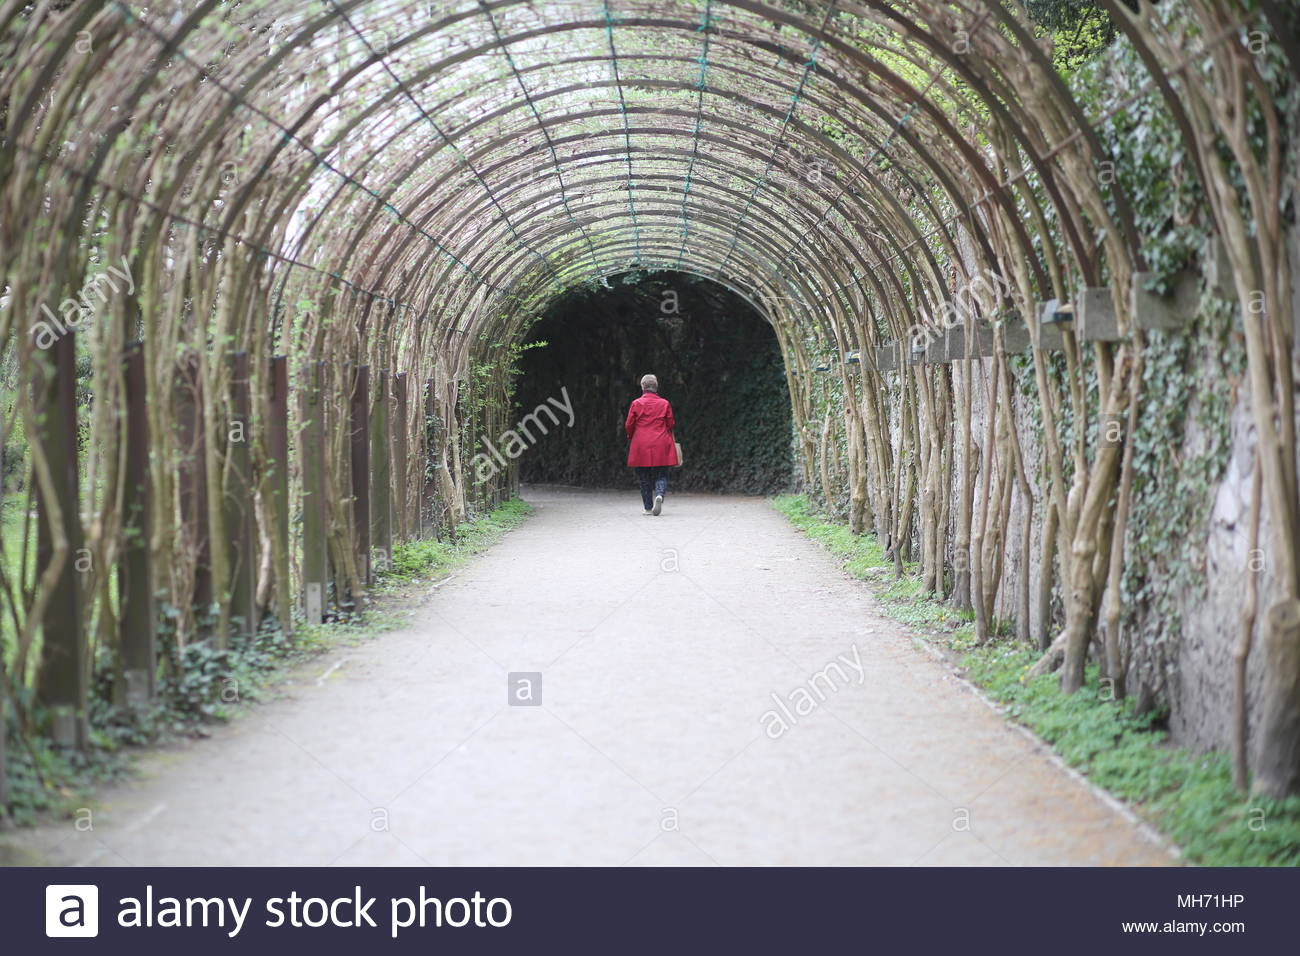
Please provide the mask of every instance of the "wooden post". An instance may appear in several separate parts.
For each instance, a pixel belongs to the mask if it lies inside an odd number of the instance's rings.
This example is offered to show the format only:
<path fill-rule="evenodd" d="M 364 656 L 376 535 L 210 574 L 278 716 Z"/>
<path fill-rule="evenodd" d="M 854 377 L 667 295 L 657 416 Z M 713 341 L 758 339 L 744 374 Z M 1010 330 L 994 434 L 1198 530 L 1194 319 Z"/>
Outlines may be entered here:
<path fill-rule="evenodd" d="M 360 587 L 364 588 L 370 584 L 370 463 L 369 408 L 369 366 L 363 365 L 355 369 L 349 410 L 350 416 L 351 475 L 356 556 Z M 353 595 L 353 602 L 358 599 L 360 595 Z"/>
<path fill-rule="evenodd" d="M 39 481 L 35 481 L 38 516 L 37 579 L 53 564 L 56 527 L 67 548 L 43 612 L 40 668 L 37 683 L 37 699 L 51 715 L 50 738 L 56 746 L 84 748 L 88 742 L 87 705 L 88 664 L 81 609 L 80 563 L 86 559 L 79 515 L 75 332 L 69 329 L 49 347 L 36 352 L 39 368 L 36 386 L 37 435 L 32 436 L 44 451 L 53 487 L 53 500 L 47 500 Z"/>
<path fill-rule="evenodd" d="M 425 453 L 421 462 L 424 470 L 422 485 L 423 493 L 422 509 L 427 515 L 427 534 L 431 537 L 441 537 L 441 511 L 438 498 L 438 489 L 436 469 L 436 460 L 438 444 L 438 421 L 436 411 L 436 396 L 434 379 L 426 380 L 424 400 L 424 418 L 421 431 L 425 441 Z"/>
<path fill-rule="evenodd" d="M 0 653 L 0 820 L 6 816 L 8 804 L 7 779 L 7 756 L 6 751 L 7 739 L 7 676 L 3 653 Z M 0 554 L 6 553 L 3 546 L 3 535 L 0 533 Z M 2 442 L 0 442 L 0 457 L 2 457 Z"/>
<path fill-rule="evenodd" d="M 6 763 L 7 759 L 6 748 L 7 725 L 6 710 L 6 693 L 7 681 L 3 655 L 0 653 L 0 818 L 6 815 L 8 803 Z"/>
<path fill-rule="evenodd" d="M 379 371 L 376 392 L 371 411 L 371 425 L 370 429 L 372 478 L 371 501 L 371 547 L 375 557 L 373 567 L 377 570 L 385 570 L 389 567 L 392 551 L 392 497 L 389 399 L 388 388 L 388 369 Z"/>
<path fill-rule="evenodd" d="M 150 549 L 151 527 L 150 505 L 149 440 L 144 352 L 142 342 L 133 342 L 126 347 L 123 358 L 126 408 L 125 473 L 123 479 L 123 538 L 118 570 L 119 620 L 119 677 L 116 693 L 118 705 L 139 712 L 148 709 L 155 696 L 156 664 L 154 591 Z"/>
<path fill-rule="evenodd" d="M 407 373 L 399 373 L 394 379 L 396 426 L 393 432 L 394 442 L 394 510 L 398 540 L 407 540 L 412 536 L 409 524 L 408 489 L 409 485 L 408 438 L 408 418 Z"/>
<path fill-rule="evenodd" d="M 354 582 L 349 576 L 349 566 L 355 571 L 355 555 L 352 562 L 347 562 L 339 547 L 354 547 L 354 527 L 352 482 L 353 452 L 351 429 L 351 393 L 356 373 L 353 365 L 348 361 L 337 367 L 326 365 L 321 381 L 321 406 L 324 410 L 324 425 L 327 434 L 342 432 L 341 457 L 335 479 L 339 482 L 337 490 L 342 506 L 339 516 L 342 522 L 341 533 L 336 535 L 334 528 L 334 512 L 327 499 L 326 546 L 327 574 L 333 589 L 331 601 L 327 601 L 325 614 L 328 619 L 330 604 L 341 610 L 352 607 L 351 593 Z M 335 379 L 340 390 L 348 389 L 347 396 L 343 402 L 337 404 L 330 399 Z M 326 488 L 334 488 L 332 481 Z"/>
<path fill-rule="evenodd" d="M 1265 665 L 1260 697 L 1261 703 L 1254 764 L 1253 792 L 1279 800 L 1300 793 L 1300 601 L 1289 598 L 1270 607 L 1265 618 L 1262 639 Z"/>
<path fill-rule="evenodd" d="M 428 445 L 426 424 L 424 414 L 425 402 L 421 393 L 415 397 L 415 420 L 412 424 L 414 431 L 416 445 L 413 456 L 415 473 L 414 478 L 412 508 L 414 527 L 414 537 L 424 539 L 427 535 L 428 520 L 425 505 L 425 497 L 426 463 L 428 459 Z"/>
<path fill-rule="evenodd" d="M 288 414 L 289 406 L 289 392 L 287 358 L 283 356 L 273 356 L 270 362 L 270 395 L 267 433 L 269 448 L 269 482 L 271 491 L 273 559 L 277 616 L 281 632 L 286 635 L 292 634 L 293 591 L 290 576 L 289 472 Z"/>
<path fill-rule="evenodd" d="M 229 543 L 231 578 L 231 617 L 236 635 L 250 636 L 257 631 L 256 580 L 256 562 L 257 544 L 254 515 L 250 444 L 250 392 L 248 355 L 241 351 L 229 355 L 231 374 L 231 418 L 227 440 L 227 486 L 224 490 L 224 513 Z M 225 635 L 218 635 L 219 646 L 224 646 Z"/>
<path fill-rule="evenodd" d="M 175 391 L 179 451 L 178 478 L 181 529 L 184 538 L 194 550 L 195 562 L 191 607 L 196 621 L 196 636 L 202 638 L 210 634 L 213 617 L 213 600 L 208 515 L 208 489 L 205 463 L 206 437 L 202 403 L 202 386 L 197 355 L 186 358 L 177 373 Z"/>
<path fill-rule="evenodd" d="M 6 814 L 8 804 L 6 764 L 7 723 L 6 714 L 6 694 L 7 682 L 4 655 L 0 647 L 0 819 Z M 0 426 L 0 477 L 4 474 L 4 440 L 3 428 Z M 0 522 L 0 554 L 7 554 L 4 542 L 3 522 Z M 4 491 L 0 487 L 0 499 Z"/>
<path fill-rule="evenodd" d="M 327 517 L 325 497 L 325 434 L 322 395 L 323 361 L 313 365 L 303 401 L 300 446 L 303 504 L 303 549 L 302 572 L 304 593 L 303 604 L 306 621 L 310 624 L 320 624 L 324 616 L 328 564 L 327 557 Z"/>

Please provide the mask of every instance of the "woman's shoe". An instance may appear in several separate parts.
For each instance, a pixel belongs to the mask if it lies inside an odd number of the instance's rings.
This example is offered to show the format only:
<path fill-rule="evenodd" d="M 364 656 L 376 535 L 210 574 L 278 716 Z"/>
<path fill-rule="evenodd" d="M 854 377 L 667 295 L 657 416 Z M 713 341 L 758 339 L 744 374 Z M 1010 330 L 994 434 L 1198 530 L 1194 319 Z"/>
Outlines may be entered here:
<path fill-rule="evenodd" d="M 643 516 L 652 516 L 656 513 L 651 510 L 643 510 Z"/>
<path fill-rule="evenodd" d="M 663 495 L 657 495 L 654 500 L 654 505 L 651 514 L 658 516 L 662 513 L 663 499 Z"/>

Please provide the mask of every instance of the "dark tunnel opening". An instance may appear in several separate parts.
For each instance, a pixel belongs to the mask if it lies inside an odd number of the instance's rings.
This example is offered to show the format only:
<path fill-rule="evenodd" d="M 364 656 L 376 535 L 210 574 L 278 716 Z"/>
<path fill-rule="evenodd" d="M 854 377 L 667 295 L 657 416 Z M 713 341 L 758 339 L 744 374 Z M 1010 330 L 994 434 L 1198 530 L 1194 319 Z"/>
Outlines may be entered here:
<path fill-rule="evenodd" d="M 530 448 L 520 461 L 522 481 L 611 488 L 635 485 L 634 473 L 626 467 L 627 443 L 622 426 L 629 404 L 641 394 L 639 380 L 644 373 L 654 373 L 660 381 L 660 394 L 672 403 L 685 464 L 670 473 L 674 489 L 764 494 L 788 489 L 792 482 L 791 413 L 780 348 L 771 325 L 742 297 L 715 282 L 686 273 L 637 271 L 576 287 L 555 300 L 530 331 L 527 342 L 540 344 L 523 352 L 517 400 L 522 414 L 551 399 L 562 400 L 565 392 L 573 410 L 573 426 L 556 428 Z"/>

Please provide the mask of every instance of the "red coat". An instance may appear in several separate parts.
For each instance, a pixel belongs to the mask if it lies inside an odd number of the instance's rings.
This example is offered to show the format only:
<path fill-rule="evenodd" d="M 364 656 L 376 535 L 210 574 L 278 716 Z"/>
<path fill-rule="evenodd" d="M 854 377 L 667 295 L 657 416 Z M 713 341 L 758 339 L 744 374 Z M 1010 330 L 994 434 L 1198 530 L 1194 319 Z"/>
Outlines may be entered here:
<path fill-rule="evenodd" d="M 673 434 L 675 422 L 670 403 L 655 393 L 646 391 L 642 396 L 631 403 L 625 423 L 625 430 L 631 442 L 627 461 L 628 467 L 643 467 L 674 466 L 678 464 Z"/>

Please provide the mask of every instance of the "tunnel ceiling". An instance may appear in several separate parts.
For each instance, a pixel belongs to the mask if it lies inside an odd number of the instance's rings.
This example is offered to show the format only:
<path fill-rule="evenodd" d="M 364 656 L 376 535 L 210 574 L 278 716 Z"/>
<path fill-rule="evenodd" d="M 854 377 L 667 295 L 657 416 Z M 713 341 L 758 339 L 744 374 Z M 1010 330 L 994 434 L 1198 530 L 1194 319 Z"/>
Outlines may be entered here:
<path fill-rule="evenodd" d="M 1071 224 L 1090 197 L 1074 194 L 1059 169 L 1096 159 L 1085 118 L 1051 67 L 1050 50 L 1022 14 L 1001 3 L 748 2 L 644 0 L 400 2 L 209 2 L 196 4 L 83 3 L 65 9 L 10 3 L 6 8 L 7 59 L 26 68 L 5 72 L 13 172 L 65 184 L 69 208 L 47 210 L 54 222 L 97 198 L 106 220 L 125 208 L 138 238 L 166 227 L 181 243 L 251 255 L 279 305 L 288 287 L 310 279 L 370 300 L 386 300 L 445 335 L 537 314 L 543 302 L 573 283 L 633 269 L 678 269 L 714 279 L 742 294 L 774 319 L 824 324 L 842 312 L 861 314 L 872 299 L 949 284 L 934 256 L 963 243 L 992 260 L 980 216 L 995 205 L 1019 223 L 1018 179 L 1003 157 L 1011 152 L 1033 172 L 1085 280 L 1093 270 L 1091 241 Z M 1136 245 L 1119 196 L 1115 234 Z M 1028 255 L 1033 280 L 1048 287 L 1050 268 Z M 1030 251 L 1035 241 L 1022 231 L 1011 243 Z"/>

